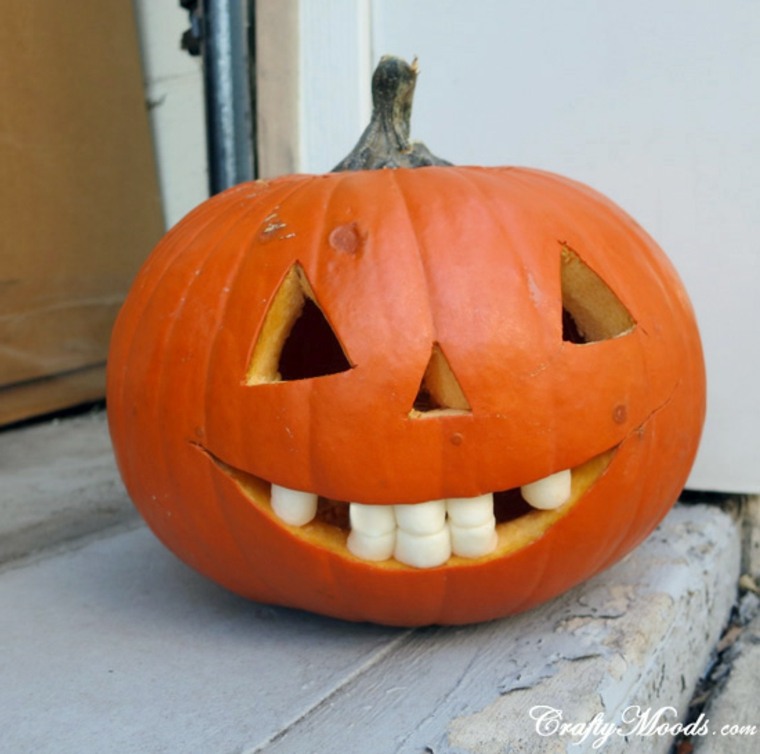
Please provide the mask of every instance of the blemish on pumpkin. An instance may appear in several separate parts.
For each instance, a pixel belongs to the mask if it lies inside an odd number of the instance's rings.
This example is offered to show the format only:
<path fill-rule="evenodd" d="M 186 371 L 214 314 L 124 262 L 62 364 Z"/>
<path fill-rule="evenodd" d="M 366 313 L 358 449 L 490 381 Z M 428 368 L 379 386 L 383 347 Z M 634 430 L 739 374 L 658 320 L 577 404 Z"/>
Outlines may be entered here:
<path fill-rule="evenodd" d="M 464 439 L 462 434 L 458 432 L 454 432 L 450 438 L 450 442 L 455 446 L 460 446 Z"/>
<path fill-rule="evenodd" d="M 262 192 L 269 188 L 269 182 L 265 179 L 257 179 L 252 182 L 252 190 L 248 191 L 241 195 L 245 198 L 255 198 L 259 196 Z"/>
<path fill-rule="evenodd" d="M 532 301 L 536 306 L 540 307 L 543 303 L 543 293 L 540 287 L 531 273 L 528 273 L 527 281 L 529 294 Z"/>
<path fill-rule="evenodd" d="M 264 243 L 277 239 L 290 238 L 296 234 L 292 233 L 285 235 L 279 235 L 278 232 L 284 229 L 288 226 L 279 219 L 277 212 L 273 212 L 264 219 L 258 234 L 258 238 L 259 242 Z"/>
<path fill-rule="evenodd" d="M 613 421 L 618 424 L 621 424 L 625 422 L 627 418 L 627 408 L 624 404 L 620 404 L 614 408 L 613 413 Z"/>
<path fill-rule="evenodd" d="M 669 405 L 680 385 L 680 379 L 673 388 L 665 400 L 649 412 L 641 424 L 633 430 L 633 432 L 628 436 L 635 435 L 640 440 L 644 439 L 647 431 L 647 427 L 650 421 L 662 410 Z"/>
<path fill-rule="evenodd" d="M 337 251 L 349 254 L 354 254 L 358 252 L 360 248 L 362 240 L 358 229 L 355 223 L 350 223 L 338 226 L 331 231 L 328 238 L 328 242 L 333 249 Z"/>

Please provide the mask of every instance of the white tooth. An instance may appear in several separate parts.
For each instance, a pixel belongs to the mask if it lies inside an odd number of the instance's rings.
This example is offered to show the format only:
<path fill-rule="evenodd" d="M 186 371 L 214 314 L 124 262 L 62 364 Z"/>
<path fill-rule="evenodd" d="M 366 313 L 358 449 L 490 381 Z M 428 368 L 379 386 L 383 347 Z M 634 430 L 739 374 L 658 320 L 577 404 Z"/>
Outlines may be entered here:
<path fill-rule="evenodd" d="M 451 555 L 451 545 L 449 527 L 445 525 L 440 531 L 426 535 L 417 535 L 401 529 L 397 529 L 394 555 L 395 559 L 404 564 L 419 568 L 431 568 L 445 563 Z"/>
<path fill-rule="evenodd" d="M 381 561 L 389 559 L 393 555 L 395 544 L 396 536 L 394 531 L 374 536 L 358 531 L 351 530 L 347 540 L 347 547 L 349 551 L 357 557 L 367 561 Z"/>
<path fill-rule="evenodd" d="M 270 496 L 271 507 L 279 519 L 293 526 L 301 526 L 311 521 L 316 516 L 318 496 L 313 493 L 298 491 L 272 484 Z"/>
<path fill-rule="evenodd" d="M 374 537 L 394 532 L 396 527 L 396 521 L 392 505 L 368 505 L 356 503 L 349 503 L 350 526 L 352 530 Z"/>
<path fill-rule="evenodd" d="M 498 539 L 495 529 L 495 518 L 491 513 L 491 520 L 479 526 L 472 526 L 462 527 L 452 524 L 451 529 L 452 550 L 454 554 L 468 558 L 477 558 L 492 552 L 496 547 Z"/>
<path fill-rule="evenodd" d="M 521 494 L 525 501 L 535 508 L 542 509 L 555 509 L 567 502 L 571 494 L 571 471 L 567 469 L 550 475 L 521 487 Z"/>
<path fill-rule="evenodd" d="M 441 531 L 445 525 L 446 505 L 444 500 L 435 500 L 416 504 L 401 504 L 393 506 L 395 511 L 396 520 L 399 528 L 411 534 L 420 535 L 434 534 Z"/>
<path fill-rule="evenodd" d="M 452 524 L 461 527 L 475 527 L 489 522 L 493 517 L 493 494 L 489 493 L 481 496 L 469 498 L 448 498 L 446 504 L 448 515 Z"/>

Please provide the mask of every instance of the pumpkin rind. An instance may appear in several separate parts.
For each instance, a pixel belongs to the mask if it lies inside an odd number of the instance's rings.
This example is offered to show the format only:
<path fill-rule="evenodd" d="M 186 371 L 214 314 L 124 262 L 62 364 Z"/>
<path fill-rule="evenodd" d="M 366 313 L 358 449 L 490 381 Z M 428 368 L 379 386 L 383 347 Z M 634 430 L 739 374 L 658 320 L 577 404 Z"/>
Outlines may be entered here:
<path fill-rule="evenodd" d="M 471 622 L 522 610 L 559 593 L 619 559 L 654 528 L 677 497 L 694 459 L 704 415 L 704 372 L 699 339 L 691 307 L 673 267 L 652 239 L 618 207 L 587 187 L 546 172 L 516 168 L 426 167 L 291 177 L 239 185 L 201 205 L 163 238 L 138 276 L 114 329 L 108 372 L 108 410 L 117 462 L 131 497 L 159 538 L 187 563 L 232 590 L 261 601 L 300 607 L 345 618 L 401 625 Z M 592 488 L 538 540 L 509 556 L 424 570 L 379 568 L 328 548 L 306 547 L 296 534 L 253 507 L 209 455 L 267 481 L 340 500 L 377 504 L 410 503 L 507 489 L 581 463 L 610 448 L 618 448 L 609 467 Z M 293 265 L 299 265 L 346 354 L 350 369 L 312 379 L 251 384 L 245 379 L 268 307 Z M 632 316 L 635 327 L 618 337 L 580 345 L 562 339 L 561 253 L 569 248 L 609 286 Z M 409 413 L 435 346 L 445 355 L 471 411 L 418 417 Z M 350 226 L 352 243 L 335 243 L 334 230 Z"/>

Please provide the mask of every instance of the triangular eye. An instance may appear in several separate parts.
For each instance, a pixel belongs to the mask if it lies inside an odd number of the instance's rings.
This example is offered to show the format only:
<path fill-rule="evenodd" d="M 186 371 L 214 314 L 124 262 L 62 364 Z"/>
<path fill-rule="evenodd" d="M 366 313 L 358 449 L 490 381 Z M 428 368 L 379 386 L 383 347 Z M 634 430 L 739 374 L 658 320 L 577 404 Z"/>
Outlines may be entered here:
<path fill-rule="evenodd" d="M 313 378 L 347 371 L 352 367 L 337 336 L 323 312 L 301 265 L 296 262 L 287 273 L 271 302 L 253 350 L 246 376 L 246 383 L 250 385 Z"/>
<path fill-rule="evenodd" d="M 564 245 L 561 252 L 561 275 L 563 340 L 578 344 L 590 343 L 609 339 L 631 332 L 635 326 L 635 322 L 626 308 L 601 277 L 584 263 L 575 252 Z"/>
<path fill-rule="evenodd" d="M 435 343 L 410 414 L 414 418 L 444 411 L 471 412 L 471 407 L 445 356 L 438 343 Z"/>

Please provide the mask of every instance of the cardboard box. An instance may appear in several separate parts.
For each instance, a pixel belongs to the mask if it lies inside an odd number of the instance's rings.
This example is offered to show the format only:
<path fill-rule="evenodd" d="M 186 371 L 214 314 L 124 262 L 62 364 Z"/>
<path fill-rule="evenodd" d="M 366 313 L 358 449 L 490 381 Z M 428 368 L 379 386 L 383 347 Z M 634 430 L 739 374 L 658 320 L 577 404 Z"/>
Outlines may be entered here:
<path fill-rule="evenodd" d="M 112 324 L 135 272 L 163 232 L 160 198 L 143 89 L 139 47 L 131 3 L 114 0 L 80 0 L 74 5 L 56 0 L 4 0 L 0 40 L 0 425 L 103 396 L 104 368 Z"/>

